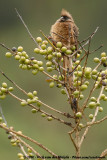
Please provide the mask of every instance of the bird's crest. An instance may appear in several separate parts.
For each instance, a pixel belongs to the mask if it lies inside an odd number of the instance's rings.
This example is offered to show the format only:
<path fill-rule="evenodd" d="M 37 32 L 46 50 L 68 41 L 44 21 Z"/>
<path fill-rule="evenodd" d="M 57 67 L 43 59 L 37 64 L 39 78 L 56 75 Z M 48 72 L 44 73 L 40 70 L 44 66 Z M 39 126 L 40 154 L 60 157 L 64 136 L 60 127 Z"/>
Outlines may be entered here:
<path fill-rule="evenodd" d="M 61 13 L 61 17 L 65 16 L 69 18 L 73 21 L 73 19 L 70 13 L 64 9 L 62 9 Z"/>

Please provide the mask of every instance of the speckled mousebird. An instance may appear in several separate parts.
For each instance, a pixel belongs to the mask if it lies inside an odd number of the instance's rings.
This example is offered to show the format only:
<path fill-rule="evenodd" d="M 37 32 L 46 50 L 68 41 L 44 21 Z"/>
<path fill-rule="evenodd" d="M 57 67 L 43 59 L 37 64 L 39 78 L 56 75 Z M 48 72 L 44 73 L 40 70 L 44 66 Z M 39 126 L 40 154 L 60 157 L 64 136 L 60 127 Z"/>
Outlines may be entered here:
<path fill-rule="evenodd" d="M 75 46 L 77 49 L 77 38 L 79 33 L 78 28 L 75 23 L 72 16 L 69 12 L 64 9 L 62 9 L 61 13 L 61 17 L 55 22 L 56 23 L 52 25 L 50 33 L 52 38 L 55 43 L 58 42 L 62 42 L 63 46 L 65 46 L 69 49 L 73 46 Z M 72 69 L 72 59 L 69 58 L 65 55 L 63 55 L 63 67 L 67 70 L 71 71 Z M 68 83 L 71 87 L 72 85 L 72 76 L 68 78 L 67 77 L 67 73 L 68 72 L 64 71 L 63 72 L 65 79 L 65 83 Z M 72 103 L 71 101 L 73 100 L 71 100 L 70 103 Z"/>

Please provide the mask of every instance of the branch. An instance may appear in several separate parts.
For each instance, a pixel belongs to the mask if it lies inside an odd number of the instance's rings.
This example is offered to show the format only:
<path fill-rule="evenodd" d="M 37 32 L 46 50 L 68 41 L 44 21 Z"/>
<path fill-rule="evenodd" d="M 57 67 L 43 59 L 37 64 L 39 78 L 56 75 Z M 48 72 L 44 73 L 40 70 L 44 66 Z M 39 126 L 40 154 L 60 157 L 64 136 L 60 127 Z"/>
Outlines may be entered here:
<path fill-rule="evenodd" d="M 17 136 L 24 137 L 22 138 L 26 139 L 35 144 L 49 153 L 53 156 L 54 156 L 58 159 L 61 160 L 61 158 L 57 158 L 59 157 L 47 148 L 38 142 L 31 138 L 23 134 L 17 132 L 13 130 L 8 128 L 9 127 L 5 127 L 1 124 L 0 123 L 0 127 L 4 129 L 9 132 L 11 132 L 17 135 Z M 42 157 L 34 150 L 34 149 L 28 146 L 27 147 L 29 148 L 38 156 Z M 19 137 L 16 138 L 20 140 L 19 141 L 21 140 L 21 141 L 25 146 L 25 142 L 20 139 Z M 38 154 L 39 155 L 37 155 L 37 154 Z"/>
<path fill-rule="evenodd" d="M 33 36 L 32 35 L 24 21 L 22 17 L 19 13 L 17 9 L 15 7 L 15 10 L 17 14 L 17 15 L 23 24 L 27 31 L 30 37 L 38 47 L 40 50 L 40 47 Z"/>
<path fill-rule="evenodd" d="M 80 141 L 80 144 L 79 145 L 81 146 L 83 142 L 84 138 L 85 140 L 86 134 L 87 134 L 89 129 L 91 126 L 88 126 L 84 132 Z M 94 118 L 93 116 L 92 123 L 95 122 L 96 116 L 97 116 L 99 107 L 97 107 L 95 111 Z M 97 100 L 97 102 L 98 104 L 100 99 L 102 92 L 103 94 L 104 86 L 102 86 L 99 96 Z"/>
<path fill-rule="evenodd" d="M 105 158 L 107 155 L 107 149 L 106 149 L 101 153 L 100 158 L 96 159 L 97 160 L 102 160 L 104 156 Z"/>

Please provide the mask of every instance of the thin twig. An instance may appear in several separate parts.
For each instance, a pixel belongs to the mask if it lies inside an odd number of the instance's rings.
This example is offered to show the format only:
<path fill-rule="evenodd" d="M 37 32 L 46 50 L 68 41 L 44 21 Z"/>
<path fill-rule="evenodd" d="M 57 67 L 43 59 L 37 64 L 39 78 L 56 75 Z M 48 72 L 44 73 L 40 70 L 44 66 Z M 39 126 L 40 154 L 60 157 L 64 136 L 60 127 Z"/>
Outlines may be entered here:
<path fill-rule="evenodd" d="M 74 139 L 72 136 L 71 132 L 68 132 L 71 139 L 73 143 L 76 150 L 77 152 L 78 150 L 78 148 Z"/>
<path fill-rule="evenodd" d="M 107 156 L 107 149 L 106 149 L 101 153 L 100 158 L 96 159 L 97 160 L 101 160 Z"/>
<path fill-rule="evenodd" d="M 18 136 L 22 137 L 28 140 L 37 145 L 41 148 L 48 152 L 49 153 L 54 156 L 58 159 L 61 160 L 61 158 L 58 158 L 58 156 L 47 148 L 35 140 L 25 135 L 20 133 L 8 128 L 9 127 L 5 127 L 1 124 L 0 123 L 0 127 L 8 131 L 9 132 L 11 132 L 17 135 Z M 20 138 L 18 137 L 16 138 L 20 140 Z M 29 146 L 28 148 L 30 148 L 32 150 Z M 23 142 L 24 142 L 24 141 L 23 140 Z M 36 152 L 36 154 L 37 154 L 37 153 Z M 39 155 L 38 154 L 38 156 L 39 156 Z"/>
<path fill-rule="evenodd" d="M 79 145 L 81 146 L 85 137 L 86 137 L 86 133 L 87 135 L 89 128 L 92 126 L 87 126 L 87 127 L 83 134 Z M 93 116 L 92 123 L 96 122 L 95 121 L 96 117 L 98 113 L 99 107 L 97 107 L 95 111 L 94 118 Z M 102 86 L 98 99 L 97 98 L 97 102 L 98 104 L 100 99 L 102 92 L 103 94 L 104 86 Z"/>
<path fill-rule="evenodd" d="M 40 50 L 41 48 L 40 47 L 33 36 L 32 35 L 24 21 L 22 17 L 19 13 L 17 9 L 15 7 L 15 10 L 17 14 L 17 15 L 23 24 L 27 31 L 30 37 L 38 47 Z"/>

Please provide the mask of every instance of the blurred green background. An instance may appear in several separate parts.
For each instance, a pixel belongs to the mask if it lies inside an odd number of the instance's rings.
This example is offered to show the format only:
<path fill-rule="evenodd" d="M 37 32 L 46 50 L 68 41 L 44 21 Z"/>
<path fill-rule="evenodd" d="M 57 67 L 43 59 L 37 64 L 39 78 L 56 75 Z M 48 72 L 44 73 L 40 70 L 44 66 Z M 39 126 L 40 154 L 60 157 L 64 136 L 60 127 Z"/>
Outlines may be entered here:
<path fill-rule="evenodd" d="M 102 51 L 107 51 L 107 22 L 106 18 L 107 12 L 107 0 L 79 0 L 31 0 L 33 1 L 20 0 L 16 1 L 12 0 L 7 1 L 5 0 L 0 0 L 0 41 L 6 45 L 11 48 L 14 46 L 18 47 L 21 44 L 30 56 L 34 56 L 33 49 L 35 48 L 35 44 L 33 42 L 30 38 L 23 25 L 18 18 L 15 12 L 15 7 L 19 11 L 34 37 L 41 36 L 39 31 L 40 29 L 47 35 L 49 35 L 51 25 L 59 18 L 61 9 L 64 8 L 68 10 L 72 14 L 79 29 L 80 33 L 79 39 L 81 40 L 85 38 L 93 32 L 98 25 L 100 28 L 94 38 L 91 46 L 92 50 L 95 49 L 102 44 L 104 44 L 104 48 L 94 54 L 99 57 Z M 49 148 L 54 152 L 59 155 L 68 155 L 70 156 L 75 155 L 75 151 L 71 141 L 67 133 L 71 129 L 56 121 L 49 122 L 45 119 L 41 117 L 39 113 L 35 115 L 31 113 L 30 108 L 28 107 L 24 108 L 20 106 L 19 102 L 8 96 L 5 101 L 0 101 L 5 116 L 9 126 L 14 126 L 15 131 L 21 130 L 25 134 L 33 138 L 43 144 Z M 44 102 L 50 105 L 63 111 L 72 112 L 66 102 L 66 97 L 60 94 L 60 90 L 56 89 L 50 89 L 45 81 L 45 76 L 40 74 L 33 76 L 30 72 L 19 69 L 18 64 L 13 58 L 8 59 L 4 56 L 6 51 L 6 50 L 0 47 L 0 69 L 4 71 L 8 76 L 24 89 L 28 92 L 30 91 L 37 90 L 39 98 Z M 107 147 L 106 144 L 107 144 L 106 121 L 100 124 L 91 128 L 83 144 L 81 152 L 84 156 L 92 155 L 93 156 L 99 156 L 102 151 Z M 17 148 L 11 146 L 7 136 L 1 128 L 0 131 L 0 159 L 4 160 L 17 159 L 17 153 L 21 151 Z M 107 104 L 103 104 L 104 112 L 99 115 L 99 119 L 104 116 L 107 112 Z M 36 146 L 33 147 L 43 155 L 48 155 L 42 150 Z M 11 85 L 1 74 L 0 79 L 0 84 L 4 81 Z M 13 92 L 20 97 L 26 98 L 20 93 L 17 89 Z M 92 59 L 95 55 L 91 55 L 89 60 L 92 67 L 93 65 Z M 38 56 L 38 61 L 42 58 Z"/>

